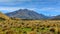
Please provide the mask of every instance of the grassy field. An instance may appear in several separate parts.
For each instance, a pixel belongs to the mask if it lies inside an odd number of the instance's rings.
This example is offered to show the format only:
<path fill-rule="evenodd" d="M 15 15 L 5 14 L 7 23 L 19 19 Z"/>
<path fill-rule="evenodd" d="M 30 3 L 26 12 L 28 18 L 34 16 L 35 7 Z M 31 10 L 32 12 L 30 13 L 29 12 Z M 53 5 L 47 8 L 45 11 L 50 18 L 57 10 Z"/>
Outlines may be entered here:
<path fill-rule="evenodd" d="M 19 19 L 21 20 L 17 19 L 13 19 L 11 20 L 0 20 L 0 34 L 60 34 L 60 20 L 23 20 Z"/>

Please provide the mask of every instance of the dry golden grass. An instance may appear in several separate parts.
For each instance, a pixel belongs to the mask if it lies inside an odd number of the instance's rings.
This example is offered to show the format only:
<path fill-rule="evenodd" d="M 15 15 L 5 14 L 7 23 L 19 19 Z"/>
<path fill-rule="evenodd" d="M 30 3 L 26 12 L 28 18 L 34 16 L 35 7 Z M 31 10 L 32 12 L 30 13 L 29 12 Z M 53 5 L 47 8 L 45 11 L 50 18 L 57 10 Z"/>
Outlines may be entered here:
<path fill-rule="evenodd" d="M 12 19 L 7 19 L 4 21 L 0 21 L 0 34 L 60 34 L 60 20 L 26 20 L 16 19 L 18 18 L 14 19 L 10 18 Z"/>

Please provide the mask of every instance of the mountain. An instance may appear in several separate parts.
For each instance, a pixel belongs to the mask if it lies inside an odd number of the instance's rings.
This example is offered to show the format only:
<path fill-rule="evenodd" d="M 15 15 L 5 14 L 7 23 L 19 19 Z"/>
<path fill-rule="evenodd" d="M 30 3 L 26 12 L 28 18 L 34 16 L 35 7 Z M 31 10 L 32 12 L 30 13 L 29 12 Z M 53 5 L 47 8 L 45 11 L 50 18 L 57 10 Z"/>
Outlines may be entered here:
<path fill-rule="evenodd" d="M 14 17 L 24 19 L 45 19 L 49 17 L 44 16 L 46 15 L 36 13 L 35 11 L 26 9 L 19 9 L 19 10 L 12 12 L 5 14 L 10 17 Z"/>
<path fill-rule="evenodd" d="M 4 14 L 0 12 L 0 20 L 6 20 L 11 19 L 9 17 Z"/>
<path fill-rule="evenodd" d="M 60 20 L 60 15 L 56 15 L 58 16 L 54 16 L 53 18 L 50 19 L 55 20 Z"/>

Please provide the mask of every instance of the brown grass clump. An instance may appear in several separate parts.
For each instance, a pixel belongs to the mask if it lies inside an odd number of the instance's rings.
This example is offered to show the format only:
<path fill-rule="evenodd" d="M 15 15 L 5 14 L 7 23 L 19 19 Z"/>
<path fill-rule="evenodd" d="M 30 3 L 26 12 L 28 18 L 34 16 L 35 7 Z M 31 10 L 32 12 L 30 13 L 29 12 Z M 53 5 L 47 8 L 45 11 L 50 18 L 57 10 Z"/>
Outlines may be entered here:
<path fill-rule="evenodd" d="M 51 32 L 55 32 L 55 28 L 51 28 L 50 30 Z"/>
<path fill-rule="evenodd" d="M 7 33 L 5 34 L 15 34 L 17 33 L 11 30 L 9 30 L 5 32 Z"/>

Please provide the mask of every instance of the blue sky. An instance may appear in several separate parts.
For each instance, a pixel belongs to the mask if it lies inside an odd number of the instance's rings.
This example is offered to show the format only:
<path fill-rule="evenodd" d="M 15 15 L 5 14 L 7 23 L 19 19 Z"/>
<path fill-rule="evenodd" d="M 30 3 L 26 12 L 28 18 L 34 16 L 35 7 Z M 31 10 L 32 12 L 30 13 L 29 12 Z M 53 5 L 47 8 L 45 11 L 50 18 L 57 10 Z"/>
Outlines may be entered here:
<path fill-rule="evenodd" d="M 60 0 L 0 0 L 0 11 L 4 13 L 10 12 L 21 9 L 25 9 L 25 8 L 36 11 L 37 13 L 41 13 L 48 16 L 51 15 L 51 16 L 60 15 Z"/>

